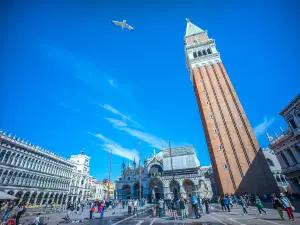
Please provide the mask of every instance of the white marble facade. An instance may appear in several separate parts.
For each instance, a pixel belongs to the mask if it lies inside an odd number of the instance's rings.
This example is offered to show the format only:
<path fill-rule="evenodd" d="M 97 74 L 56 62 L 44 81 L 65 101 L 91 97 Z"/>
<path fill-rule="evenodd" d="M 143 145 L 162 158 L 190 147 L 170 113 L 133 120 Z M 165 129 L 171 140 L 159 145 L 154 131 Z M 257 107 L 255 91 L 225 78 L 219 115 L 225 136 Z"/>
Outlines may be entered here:
<path fill-rule="evenodd" d="M 65 203 L 68 199 L 74 201 L 88 198 L 90 191 L 91 176 L 85 172 L 85 174 L 77 169 L 77 164 L 72 161 L 61 156 L 53 152 L 44 149 L 39 146 L 34 145 L 4 132 L 0 130 L 0 190 L 16 197 L 18 201 L 24 201 L 33 205 L 43 205 L 46 203 L 55 203 L 60 204 Z M 74 189 L 72 185 L 75 182 Z"/>
<path fill-rule="evenodd" d="M 203 198 L 206 197 L 211 198 L 216 195 L 215 191 L 212 187 L 213 174 L 211 171 L 210 167 L 201 167 L 193 146 L 185 146 L 187 147 L 176 148 L 172 148 L 172 158 L 174 173 L 174 181 L 171 166 L 171 157 L 168 149 L 165 149 L 161 152 L 153 155 L 147 159 L 145 157 L 143 166 L 139 167 L 137 162 L 134 160 L 131 166 L 129 162 L 126 167 L 124 161 L 122 165 L 122 176 L 116 181 L 116 197 L 119 199 L 135 199 L 139 198 L 140 184 L 140 170 L 141 172 L 141 197 L 146 198 L 150 200 L 160 198 L 169 199 L 173 198 L 174 183 L 175 183 L 175 189 L 178 197 L 181 196 L 188 198 L 194 195 L 199 195 Z"/>
<path fill-rule="evenodd" d="M 279 113 L 283 117 L 287 123 L 288 129 L 284 131 L 280 127 L 281 133 L 278 135 L 275 131 L 273 137 L 266 132 L 269 142 L 270 142 L 269 147 L 275 154 L 282 168 L 282 172 L 285 176 L 291 187 L 292 191 L 300 193 L 300 93 Z"/>
<path fill-rule="evenodd" d="M 285 176 L 282 172 L 282 169 L 280 164 L 275 154 L 271 149 L 267 148 L 266 148 L 262 151 L 265 157 L 269 167 L 275 179 L 280 190 L 283 192 L 287 191 L 288 187 L 290 186 Z"/>

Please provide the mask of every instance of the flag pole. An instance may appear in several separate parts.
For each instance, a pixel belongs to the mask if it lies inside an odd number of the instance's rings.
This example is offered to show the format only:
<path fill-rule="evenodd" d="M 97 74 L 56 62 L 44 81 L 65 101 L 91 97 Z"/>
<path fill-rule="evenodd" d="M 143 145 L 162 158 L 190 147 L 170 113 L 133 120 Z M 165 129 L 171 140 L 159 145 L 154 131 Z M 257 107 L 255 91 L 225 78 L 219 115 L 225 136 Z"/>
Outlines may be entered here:
<path fill-rule="evenodd" d="M 111 148 L 110 157 L 110 167 L 109 171 L 108 184 L 108 196 L 109 198 L 110 191 L 109 187 L 110 189 L 110 179 L 112 167 L 112 150 Z M 114 146 L 115 148 L 115 145 Z"/>
<path fill-rule="evenodd" d="M 140 188 L 139 194 L 139 198 L 141 201 L 141 188 L 142 184 L 141 186 L 142 179 L 141 172 L 142 172 L 141 165 L 141 159 L 140 150 L 140 146 L 139 148 L 139 183 L 140 183 L 139 187 L 140 185 L 139 190 Z M 139 142 L 139 146 L 141 143 L 142 142 Z"/>

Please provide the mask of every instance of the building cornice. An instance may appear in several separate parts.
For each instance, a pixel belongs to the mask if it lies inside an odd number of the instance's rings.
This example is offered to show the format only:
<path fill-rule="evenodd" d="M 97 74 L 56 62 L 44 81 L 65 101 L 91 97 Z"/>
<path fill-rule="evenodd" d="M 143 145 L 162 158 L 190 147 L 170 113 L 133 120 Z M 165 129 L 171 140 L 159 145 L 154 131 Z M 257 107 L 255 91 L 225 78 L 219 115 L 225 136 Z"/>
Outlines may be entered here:
<path fill-rule="evenodd" d="M 23 148 L 31 152 L 34 152 L 43 156 L 47 158 L 50 158 L 54 160 L 55 161 L 59 161 L 62 163 L 68 164 L 68 165 L 73 167 L 74 166 L 72 162 L 69 160 L 52 152 L 42 148 L 36 145 L 36 146 L 33 145 L 23 141 L 23 140 L 21 141 L 15 137 L 12 137 L 10 134 L 6 135 L 5 132 L 0 131 L 0 141 L 2 139 L 12 144 L 17 146 L 21 149 Z M 1 144 L 2 146 L 2 143 Z"/>
<path fill-rule="evenodd" d="M 295 106 L 299 101 L 300 103 L 300 94 L 298 94 L 282 111 L 280 111 L 279 115 L 280 115 L 282 116 L 290 110 L 294 108 L 294 104 Z"/>

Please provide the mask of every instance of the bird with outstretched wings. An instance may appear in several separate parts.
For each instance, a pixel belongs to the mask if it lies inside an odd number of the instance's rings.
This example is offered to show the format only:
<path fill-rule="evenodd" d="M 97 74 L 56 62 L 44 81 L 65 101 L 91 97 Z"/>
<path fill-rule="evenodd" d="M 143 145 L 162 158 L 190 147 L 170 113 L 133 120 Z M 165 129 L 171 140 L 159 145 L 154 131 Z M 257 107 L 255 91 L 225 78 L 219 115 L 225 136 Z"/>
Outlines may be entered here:
<path fill-rule="evenodd" d="M 127 25 L 126 20 L 121 21 L 123 22 L 116 21 L 112 21 L 112 22 L 114 25 L 122 27 L 122 30 L 124 30 L 124 28 L 125 28 L 131 31 L 134 31 L 134 28 L 128 24 Z"/>

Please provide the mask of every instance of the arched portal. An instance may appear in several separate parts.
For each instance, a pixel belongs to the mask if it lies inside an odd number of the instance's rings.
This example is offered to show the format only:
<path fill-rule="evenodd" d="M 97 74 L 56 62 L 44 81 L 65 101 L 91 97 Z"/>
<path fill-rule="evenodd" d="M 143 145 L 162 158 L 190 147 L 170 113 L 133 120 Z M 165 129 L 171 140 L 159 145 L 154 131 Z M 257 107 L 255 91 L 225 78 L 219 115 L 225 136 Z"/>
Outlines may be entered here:
<path fill-rule="evenodd" d="M 143 188 L 142 184 L 141 187 L 139 182 L 137 182 L 136 184 L 135 182 L 134 189 L 134 197 L 135 199 L 139 199 L 141 195 L 141 198 L 143 197 Z M 141 191 L 141 194 L 140 193 Z"/>
<path fill-rule="evenodd" d="M 34 203 L 37 196 L 37 192 L 34 192 L 31 196 L 30 200 L 30 204 L 33 204 Z"/>
<path fill-rule="evenodd" d="M 186 197 L 187 197 L 191 198 L 194 194 L 195 190 L 195 186 L 193 182 L 194 181 L 188 180 L 184 180 L 183 185 L 184 191 L 185 189 Z"/>
<path fill-rule="evenodd" d="M 171 180 L 169 187 L 170 187 L 170 192 L 173 193 L 174 197 L 173 195 L 174 198 L 179 198 L 180 191 L 180 187 L 179 183 L 175 180 Z"/>
<path fill-rule="evenodd" d="M 150 180 L 149 185 L 149 196 L 148 196 L 150 201 L 153 200 L 161 198 L 164 198 L 163 184 L 161 180 L 157 178 L 154 178 Z"/>
<path fill-rule="evenodd" d="M 125 199 L 130 199 L 131 193 L 130 186 L 127 184 L 125 184 L 122 188 L 122 198 Z"/>

